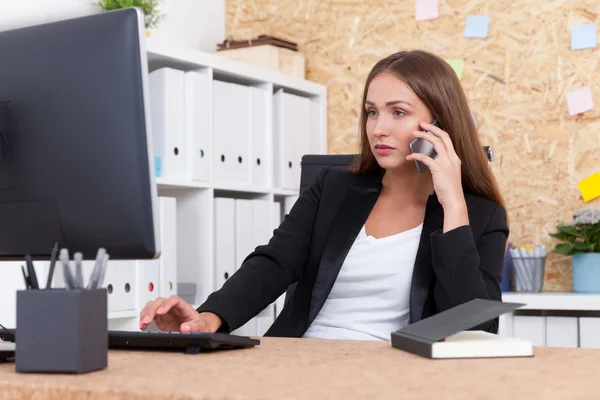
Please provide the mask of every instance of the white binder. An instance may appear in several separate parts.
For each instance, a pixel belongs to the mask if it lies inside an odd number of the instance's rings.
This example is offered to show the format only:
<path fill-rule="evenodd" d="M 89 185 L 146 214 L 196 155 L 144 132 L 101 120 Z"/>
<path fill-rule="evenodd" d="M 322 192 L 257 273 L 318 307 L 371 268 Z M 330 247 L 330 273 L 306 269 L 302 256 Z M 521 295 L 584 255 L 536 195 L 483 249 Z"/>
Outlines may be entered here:
<path fill-rule="evenodd" d="M 137 267 L 138 265 L 138 298 L 140 309 L 144 307 L 147 302 L 156 300 L 160 293 L 160 259 L 154 259 L 152 260 L 138 260 Z"/>
<path fill-rule="evenodd" d="M 264 310 L 255 318 L 256 322 L 256 336 L 263 336 L 273 323 L 275 319 L 274 311 L 275 307 L 273 303 Z"/>
<path fill-rule="evenodd" d="M 213 122 L 214 132 L 212 161 L 213 165 L 213 176 L 215 183 L 230 184 L 232 183 L 250 185 L 251 180 L 250 155 L 250 123 L 249 88 L 243 85 L 213 80 Z"/>
<path fill-rule="evenodd" d="M 250 94 L 250 126 L 251 130 L 250 134 L 251 142 L 251 182 L 253 186 L 262 187 L 269 187 L 269 172 L 271 169 L 271 158 L 272 150 L 268 138 L 268 132 L 271 114 L 269 104 L 269 93 L 264 89 L 257 87 L 250 87 L 249 96 Z"/>
<path fill-rule="evenodd" d="M 274 186 L 280 188 L 295 188 L 299 186 L 299 181 L 294 182 L 295 176 L 296 153 L 294 149 L 294 143 L 293 136 L 297 130 L 293 126 L 296 121 L 293 112 L 293 106 L 290 95 L 280 89 L 273 95 L 274 123 L 273 141 L 274 145 Z"/>
<path fill-rule="evenodd" d="M 254 207 L 253 200 L 241 199 L 235 199 L 235 269 L 237 270 L 242 264 L 244 260 L 254 249 L 254 228 L 255 224 L 254 215 Z"/>
<path fill-rule="evenodd" d="M 546 316 L 546 346 L 551 347 L 558 347 L 577 348 L 579 344 L 578 341 L 578 317 L 568 317 Z"/>
<path fill-rule="evenodd" d="M 177 222 L 177 215 L 176 210 L 177 202 L 176 198 L 166 197 L 159 197 L 160 221 L 161 255 L 159 259 L 159 295 L 166 298 L 177 293 L 177 234 L 176 230 Z"/>
<path fill-rule="evenodd" d="M 184 122 L 184 72 L 171 68 L 161 68 L 149 73 L 149 86 L 153 137 L 155 158 L 160 158 L 158 176 L 173 179 L 184 179 L 185 175 Z"/>
<path fill-rule="evenodd" d="M 315 124 L 313 120 L 315 116 L 314 106 L 310 98 L 287 93 L 280 89 L 273 95 L 274 123 L 274 136 L 275 172 L 275 186 L 287 189 L 297 189 L 299 186 L 302 156 L 311 152 L 312 137 L 314 133 Z"/>
<path fill-rule="evenodd" d="M 600 348 L 600 318 L 596 317 L 579 317 L 579 347 L 584 348 Z"/>
<path fill-rule="evenodd" d="M 282 219 L 282 203 L 278 202 L 271 203 L 271 210 L 272 218 L 271 216 L 272 226 L 272 231 L 278 228 L 281 223 Z M 284 306 L 285 300 L 285 292 L 277 299 L 273 305 L 273 315 L 275 319 L 281 312 Z M 287 202 L 288 197 L 286 197 Z"/>
<path fill-rule="evenodd" d="M 211 153 L 210 148 L 210 135 L 212 120 L 211 75 L 208 71 L 190 71 L 185 73 L 184 78 L 184 136 L 185 158 L 185 178 L 194 181 L 210 181 L 210 176 Z"/>
<path fill-rule="evenodd" d="M 272 225 L 272 207 L 273 203 L 271 201 L 263 200 L 253 200 L 253 232 L 254 240 L 253 244 L 255 249 L 258 246 L 268 244 L 273 232 Z"/>
<path fill-rule="evenodd" d="M 298 200 L 299 196 L 287 196 L 289 197 L 285 197 L 284 204 L 284 215 L 288 215 L 296 202 Z"/>
<path fill-rule="evenodd" d="M 294 120 L 291 140 L 293 141 L 294 161 L 292 170 L 293 174 L 293 184 L 289 188 L 295 189 L 299 188 L 301 173 L 301 160 L 304 155 L 311 153 L 311 138 L 314 137 L 313 104 L 310 98 L 302 97 L 294 95 L 289 95 L 292 106 Z"/>
<path fill-rule="evenodd" d="M 531 340 L 533 346 L 546 346 L 546 318 L 542 316 L 531 316 L 515 315 L 513 319 L 513 336 L 522 339 Z"/>
<path fill-rule="evenodd" d="M 108 294 L 108 312 L 135 310 L 137 305 L 138 288 L 136 284 L 137 280 L 137 274 L 136 261 L 130 260 L 109 260 L 104 279 L 103 286 L 107 288 Z M 84 276 L 89 277 L 89 273 L 94 265 L 94 261 L 85 261 Z"/>
<path fill-rule="evenodd" d="M 235 250 L 234 246 L 235 242 L 235 217 L 235 206 L 234 199 L 228 198 L 214 198 L 215 236 L 215 290 L 219 290 L 230 276 L 234 273 L 235 267 Z"/>

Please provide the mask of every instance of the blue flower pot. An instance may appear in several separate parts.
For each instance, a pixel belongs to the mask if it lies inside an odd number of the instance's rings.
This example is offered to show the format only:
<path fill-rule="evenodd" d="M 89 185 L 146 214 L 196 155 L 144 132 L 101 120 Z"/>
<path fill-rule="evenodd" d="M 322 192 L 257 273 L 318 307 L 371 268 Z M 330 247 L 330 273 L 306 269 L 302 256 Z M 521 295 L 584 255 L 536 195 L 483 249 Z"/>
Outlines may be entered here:
<path fill-rule="evenodd" d="M 600 253 L 581 253 L 572 256 L 573 291 L 579 293 L 600 293 Z"/>

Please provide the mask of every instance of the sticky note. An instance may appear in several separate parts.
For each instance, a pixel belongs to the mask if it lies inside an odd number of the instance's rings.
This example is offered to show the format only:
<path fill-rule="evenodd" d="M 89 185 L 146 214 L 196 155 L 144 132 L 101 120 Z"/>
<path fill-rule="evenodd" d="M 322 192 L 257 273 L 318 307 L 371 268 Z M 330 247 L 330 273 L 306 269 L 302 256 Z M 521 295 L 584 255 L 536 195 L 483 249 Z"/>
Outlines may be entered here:
<path fill-rule="evenodd" d="M 585 202 L 592 200 L 600 196 L 600 173 L 597 172 L 581 181 L 577 184 L 579 188 L 582 197 Z"/>
<path fill-rule="evenodd" d="M 593 24 L 588 24 L 575 26 L 571 27 L 571 50 L 577 50 L 595 48 L 597 40 L 596 39 L 596 24 L 592 23 Z"/>
<path fill-rule="evenodd" d="M 593 109 L 592 93 L 590 87 L 585 87 L 575 91 L 567 93 L 566 98 L 567 96 L 568 109 L 569 115 L 573 116 Z"/>
<path fill-rule="evenodd" d="M 447 59 L 446 62 L 448 62 L 453 69 L 456 73 L 459 79 L 462 79 L 464 66 L 464 60 L 454 59 Z"/>
<path fill-rule="evenodd" d="M 427 20 L 436 19 L 439 17 L 438 10 L 438 0 L 416 0 L 416 21 L 423 21 Z"/>
<path fill-rule="evenodd" d="M 161 164 L 161 159 L 159 156 L 155 156 L 155 176 L 157 177 L 161 177 L 162 173 Z"/>
<path fill-rule="evenodd" d="M 465 28 L 464 33 L 464 38 L 486 38 L 488 34 L 489 23 L 490 21 L 489 16 L 485 15 L 471 15 L 467 16 Z"/>

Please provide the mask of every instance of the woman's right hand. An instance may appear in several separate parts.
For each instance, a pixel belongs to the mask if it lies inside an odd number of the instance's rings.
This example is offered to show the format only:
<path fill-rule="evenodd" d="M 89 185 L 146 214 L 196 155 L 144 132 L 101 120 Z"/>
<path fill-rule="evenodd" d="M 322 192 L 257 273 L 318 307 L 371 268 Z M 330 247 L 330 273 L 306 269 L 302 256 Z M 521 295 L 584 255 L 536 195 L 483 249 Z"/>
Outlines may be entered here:
<path fill-rule="evenodd" d="M 207 332 L 212 333 L 217 331 L 223 322 L 220 317 L 214 313 L 206 312 L 198 313 L 194 307 L 179 297 L 175 295 L 166 298 L 160 297 L 153 301 L 149 301 L 141 312 L 140 317 L 140 329 L 145 330 L 153 320 L 160 331 L 201 332 Z"/>

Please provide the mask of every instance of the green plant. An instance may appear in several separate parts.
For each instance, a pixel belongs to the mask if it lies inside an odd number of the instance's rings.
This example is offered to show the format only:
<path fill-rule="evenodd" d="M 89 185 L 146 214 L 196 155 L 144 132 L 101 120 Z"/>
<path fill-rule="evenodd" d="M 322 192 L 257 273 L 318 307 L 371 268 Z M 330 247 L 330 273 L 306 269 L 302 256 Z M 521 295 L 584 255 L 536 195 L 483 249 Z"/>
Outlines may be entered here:
<path fill-rule="evenodd" d="M 557 226 L 557 232 L 549 235 L 558 239 L 563 243 L 558 243 L 552 252 L 569 256 L 580 253 L 600 253 L 600 209 L 583 208 L 574 212 L 572 222 L 560 223 Z"/>
<path fill-rule="evenodd" d="M 164 19 L 164 15 L 159 13 L 159 5 L 163 0 L 100 0 L 96 5 L 106 11 L 108 11 L 130 7 L 139 7 L 143 12 L 145 16 L 145 28 L 154 28 Z"/>

